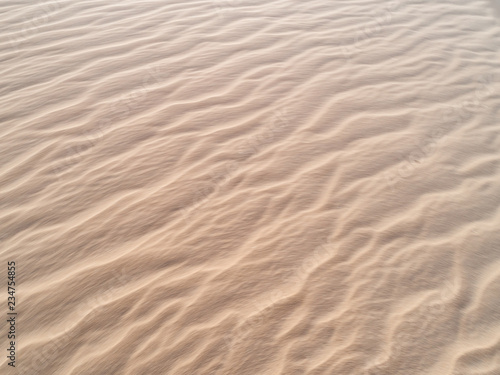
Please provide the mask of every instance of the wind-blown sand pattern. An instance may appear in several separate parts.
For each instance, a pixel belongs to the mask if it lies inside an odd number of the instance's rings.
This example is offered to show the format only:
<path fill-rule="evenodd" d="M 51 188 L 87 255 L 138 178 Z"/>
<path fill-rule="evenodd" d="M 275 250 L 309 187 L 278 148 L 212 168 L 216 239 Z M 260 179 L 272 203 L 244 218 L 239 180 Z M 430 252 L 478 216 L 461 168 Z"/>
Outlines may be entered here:
<path fill-rule="evenodd" d="M 500 52 L 500 8 L 495 1 L 298 1 L 294 0 L 172 1 L 0 1 L 1 86 L 0 181 L 1 285 L 6 285 L 8 260 L 17 264 L 17 341 L 16 368 L 8 367 L 6 324 L 2 325 L 1 374 L 178 375 L 411 375 L 415 374 L 500 375 Z M 7 312 L 7 290 L 2 293 L 2 320 Z"/>

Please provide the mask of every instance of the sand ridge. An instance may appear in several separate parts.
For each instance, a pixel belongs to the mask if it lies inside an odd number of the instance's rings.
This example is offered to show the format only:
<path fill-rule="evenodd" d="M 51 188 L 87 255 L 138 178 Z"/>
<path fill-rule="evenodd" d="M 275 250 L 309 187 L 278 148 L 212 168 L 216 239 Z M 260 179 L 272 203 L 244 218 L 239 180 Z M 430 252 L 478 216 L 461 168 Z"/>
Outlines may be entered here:
<path fill-rule="evenodd" d="M 15 369 L 9 368 L 5 356 L 0 359 L 0 372 L 28 375 L 256 375 L 433 375 L 500 375 L 500 237 L 500 136 L 500 21 L 497 1 L 306 1 L 289 0 L 103 1 L 48 0 L 37 2 L 0 0 L 0 97 L 0 256 L 2 265 L 14 259 L 18 267 L 18 361 Z M 6 267 L 1 266 L 0 277 L 6 281 Z M 2 325 L 2 344 L 7 333 Z"/>

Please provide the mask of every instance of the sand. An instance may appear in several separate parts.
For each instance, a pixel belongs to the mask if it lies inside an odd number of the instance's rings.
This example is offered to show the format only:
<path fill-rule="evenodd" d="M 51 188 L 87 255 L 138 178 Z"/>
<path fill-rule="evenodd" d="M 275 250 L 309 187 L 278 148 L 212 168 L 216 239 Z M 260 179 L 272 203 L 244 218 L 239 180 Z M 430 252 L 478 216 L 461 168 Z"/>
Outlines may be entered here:
<path fill-rule="evenodd" d="M 0 234 L 1 320 L 7 321 L 7 261 L 16 263 L 16 368 L 8 365 L 7 323 L 2 324 L 0 373 L 31 375 L 322 375 L 500 375 L 500 6 L 498 1 L 428 1 L 320 0 L 145 1 L 5 0 L 0 2 L 0 98 Z"/>

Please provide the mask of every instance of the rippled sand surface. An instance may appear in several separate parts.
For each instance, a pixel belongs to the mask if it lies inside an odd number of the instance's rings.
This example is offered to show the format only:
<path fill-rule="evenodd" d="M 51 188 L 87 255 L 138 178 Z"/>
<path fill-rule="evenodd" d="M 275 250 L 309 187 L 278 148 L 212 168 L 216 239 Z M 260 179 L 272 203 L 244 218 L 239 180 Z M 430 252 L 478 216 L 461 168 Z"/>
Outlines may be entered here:
<path fill-rule="evenodd" d="M 6 324 L 2 325 L 0 373 L 30 375 L 421 375 L 499 375 L 500 367 L 500 7 L 496 1 L 271 0 L 185 1 L 4 1 L 0 1 L 0 124 L 0 237 L 2 321 L 6 315 L 6 262 L 17 262 L 17 367 L 6 365 Z"/>

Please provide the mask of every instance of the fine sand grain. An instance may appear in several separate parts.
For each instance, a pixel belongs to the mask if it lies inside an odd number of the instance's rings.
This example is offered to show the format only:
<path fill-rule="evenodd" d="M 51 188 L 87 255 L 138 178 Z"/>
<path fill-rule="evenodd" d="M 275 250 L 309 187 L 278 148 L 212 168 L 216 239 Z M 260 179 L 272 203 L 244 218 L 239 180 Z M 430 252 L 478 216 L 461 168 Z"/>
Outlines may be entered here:
<path fill-rule="evenodd" d="M 16 261 L 16 368 L 9 367 L 7 325 L 0 326 L 0 374 L 53 375 L 500 375 L 500 2 L 487 0 L 422 1 L 328 0 L 124 0 L 117 2 L 98 0 L 0 0 L 0 274 L 2 322 L 7 316 L 7 261 Z"/>

